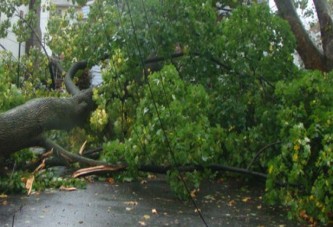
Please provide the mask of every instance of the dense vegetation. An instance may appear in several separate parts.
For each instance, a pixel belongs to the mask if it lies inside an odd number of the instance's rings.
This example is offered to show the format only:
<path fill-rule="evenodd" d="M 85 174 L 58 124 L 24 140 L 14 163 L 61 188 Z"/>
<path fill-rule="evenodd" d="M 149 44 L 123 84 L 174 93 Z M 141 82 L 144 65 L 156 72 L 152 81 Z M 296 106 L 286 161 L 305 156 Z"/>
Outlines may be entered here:
<path fill-rule="evenodd" d="M 190 187 L 199 187 L 202 178 L 216 174 L 209 169 L 210 164 L 227 165 L 267 173 L 265 200 L 270 203 L 281 203 L 291 208 L 290 215 L 296 217 L 301 214 L 324 223 L 332 218 L 333 200 L 332 104 L 332 74 L 298 69 L 293 62 L 293 53 L 296 45 L 294 37 L 287 22 L 272 14 L 266 5 L 239 6 L 223 19 L 216 14 L 215 2 L 201 0 L 196 1 L 174 0 L 167 1 L 97 1 L 91 7 L 89 17 L 85 20 L 81 14 L 71 10 L 64 16 L 55 15 L 49 23 L 49 38 L 48 43 L 54 54 L 63 57 L 62 65 L 66 68 L 78 60 L 87 60 L 90 66 L 97 64 L 102 68 L 103 83 L 94 89 L 93 98 L 98 107 L 90 116 L 90 126 L 60 137 L 59 142 L 71 149 L 78 149 L 82 143 L 82 137 L 88 141 L 89 146 L 103 146 L 100 159 L 111 163 L 122 162 L 128 164 L 128 170 L 120 176 L 126 179 L 138 177 L 141 165 L 173 166 L 167 173 L 170 184 L 180 197 L 188 196 L 183 184 L 179 179 L 178 167 L 198 165 L 203 167 L 204 171 L 185 172 L 182 176 Z M 23 68 L 26 75 L 18 80 L 14 77 L 18 64 L 5 58 L 1 60 L 0 110 L 5 111 L 35 96 L 48 95 L 58 96 L 63 94 L 48 91 L 48 73 L 28 69 L 41 54 L 32 53 Z"/>

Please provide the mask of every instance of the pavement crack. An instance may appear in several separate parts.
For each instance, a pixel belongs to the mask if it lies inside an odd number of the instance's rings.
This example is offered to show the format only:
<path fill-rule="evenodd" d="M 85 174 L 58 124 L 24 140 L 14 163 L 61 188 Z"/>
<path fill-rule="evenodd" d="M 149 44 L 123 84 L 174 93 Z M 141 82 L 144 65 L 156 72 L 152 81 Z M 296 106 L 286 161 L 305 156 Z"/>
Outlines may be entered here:
<path fill-rule="evenodd" d="M 15 217 L 17 212 L 21 212 L 23 207 L 23 205 L 22 205 L 17 209 L 16 209 L 12 217 L 12 227 L 15 227 Z"/>

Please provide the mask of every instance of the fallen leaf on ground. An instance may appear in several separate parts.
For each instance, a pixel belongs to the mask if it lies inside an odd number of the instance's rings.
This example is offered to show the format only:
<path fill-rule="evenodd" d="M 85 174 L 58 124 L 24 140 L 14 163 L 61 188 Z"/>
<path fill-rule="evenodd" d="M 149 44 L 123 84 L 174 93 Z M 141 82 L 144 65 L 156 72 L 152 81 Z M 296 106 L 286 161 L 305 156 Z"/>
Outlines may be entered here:
<path fill-rule="evenodd" d="M 115 184 L 115 182 L 114 178 L 110 177 L 111 178 L 107 178 L 106 181 L 107 183 L 111 184 Z"/>
<path fill-rule="evenodd" d="M 232 200 L 228 202 L 228 206 L 234 206 L 236 204 L 235 200 Z"/>
<path fill-rule="evenodd" d="M 157 210 L 156 209 L 152 209 L 152 214 L 158 214 Z"/>
<path fill-rule="evenodd" d="M 248 197 L 244 197 L 242 200 L 242 202 L 247 202 L 252 198 Z"/>
<path fill-rule="evenodd" d="M 1 195 L 0 193 L 0 198 L 7 198 L 8 196 L 7 195 L 2 193 Z"/>
<path fill-rule="evenodd" d="M 138 202 L 136 201 L 128 201 L 124 202 L 124 204 L 132 206 L 134 206 L 138 205 Z"/>
<path fill-rule="evenodd" d="M 156 176 L 156 175 L 151 174 L 149 173 L 147 178 L 151 180 L 158 178 Z"/>
<path fill-rule="evenodd" d="M 138 222 L 140 226 L 146 226 L 146 223 L 142 221 L 140 221 Z"/>
<path fill-rule="evenodd" d="M 136 201 L 127 201 L 125 202 L 124 203 L 124 204 L 134 206 L 138 205 L 138 202 Z"/>
<path fill-rule="evenodd" d="M 212 195 L 207 195 L 203 197 L 205 198 L 204 199 L 208 200 L 212 200 L 212 201 L 216 200 L 214 196 Z"/>

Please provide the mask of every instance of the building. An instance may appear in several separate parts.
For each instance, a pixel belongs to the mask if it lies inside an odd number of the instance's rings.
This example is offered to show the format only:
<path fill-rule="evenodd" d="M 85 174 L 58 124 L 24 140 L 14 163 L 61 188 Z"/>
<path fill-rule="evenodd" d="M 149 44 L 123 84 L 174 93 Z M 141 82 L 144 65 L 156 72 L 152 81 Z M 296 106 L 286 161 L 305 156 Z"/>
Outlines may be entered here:
<path fill-rule="evenodd" d="M 13 29 L 9 29 L 7 37 L 3 38 L 0 38 L 0 50 L 5 50 L 11 52 L 15 58 L 17 58 L 25 52 L 25 43 L 21 43 L 18 41 L 16 36 L 12 30 Z M 28 12 L 29 8 L 28 6 L 22 6 L 18 8 L 17 9 L 15 14 L 16 15 L 11 18 L 11 22 L 12 24 L 17 22 L 20 18 L 20 16 L 22 17 Z M 8 19 L 3 16 L 3 14 L 0 19 L 2 21 L 6 19 Z"/>
<path fill-rule="evenodd" d="M 0 39 L 0 50 L 4 50 L 8 51 L 12 53 L 14 58 L 18 59 L 18 58 L 26 53 L 26 42 L 19 43 L 16 36 L 10 28 L 9 28 L 7 37 Z M 41 37 L 38 37 L 38 40 L 35 40 L 35 42 L 42 43 L 46 48 L 48 55 L 52 54 L 51 50 L 47 47 L 44 38 L 47 31 L 47 24 L 50 17 L 49 11 L 45 10 L 40 10 L 40 21 L 39 26 L 37 30 L 40 29 Z M 55 5 L 57 14 L 64 15 L 66 10 L 70 7 L 73 6 L 72 1 L 64 0 L 41 0 L 41 7 L 46 8 L 44 6 L 50 3 Z M 29 6 L 19 6 L 15 15 L 11 19 L 11 24 L 15 24 L 18 20 L 29 12 Z M 0 20 L 5 18 L 2 16 Z M 34 0 L 29 0 L 32 2 Z"/>

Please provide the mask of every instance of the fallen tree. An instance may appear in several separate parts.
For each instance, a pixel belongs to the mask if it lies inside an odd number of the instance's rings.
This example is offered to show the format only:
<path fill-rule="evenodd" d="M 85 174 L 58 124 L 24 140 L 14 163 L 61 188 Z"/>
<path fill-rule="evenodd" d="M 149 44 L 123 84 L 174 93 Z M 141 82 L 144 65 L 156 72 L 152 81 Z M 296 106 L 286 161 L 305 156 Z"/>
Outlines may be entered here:
<path fill-rule="evenodd" d="M 92 99 L 92 89 L 80 90 L 74 83 L 72 79 L 78 71 L 87 67 L 87 63 L 84 61 L 73 64 L 65 76 L 64 82 L 68 93 L 73 96 L 66 98 L 39 98 L 31 100 L 6 112 L 0 114 L 0 157 L 6 157 L 24 148 L 35 147 L 35 146 L 45 148 L 46 151 L 51 151 L 48 155 L 54 156 L 58 159 L 57 164 L 65 165 L 76 162 L 86 166 L 94 166 L 96 167 L 79 170 L 76 176 L 74 172 L 74 177 L 101 172 L 114 172 L 126 170 L 127 166 L 125 163 L 113 164 L 89 158 L 70 152 L 45 136 L 45 132 L 52 130 L 69 130 L 75 127 L 83 126 L 86 122 L 91 112 L 95 110 L 96 106 Z M 265 179 L 267 175 L 256 172 L 250 171 L 246 169 L 230 167 L 221 165 L 211 165 L 208 168 L 214 171 L 226 171 L 257 176 Z M 144 172 L 165 173 L 173 167 L 167 166 L 152 166 L 146 165 L 140 167 L 139 170 Z M 180 171 L 202 171 L 205 169 L 201 166 L 181 166 L 176 168 Z M 146 65 L 162 62 L 164 58 L 152 58 L 145 61 Z M 58 62 L 54 60 L 53 64 L 60 72 L 64 71 Z M 172 57 L 176 58 L 184 54 L 176 54 Z M 39 165 L 40 160 L 35 164 Z M 41 159 L 46 158 L 41 155 Z"/>
<path fill-rule="evenodd" d="M 72 65 L 65 77 L 65 84 L 67 91 L 73 96 L 68 98 L 39 98 L 31 100 L 6 112 L 0 114 L 0 156 L 7 157 L 11 154 L 21 149 L 35 146 L 44 147 L 49 149 L 52 145 L 48 139 L 44 137 L 45 132 L 52 130 L 69 130 L 75 127 L 83 125 L 86 121 L 90 114 L 95 108 L 95 106 L 92 100 L 92 89 L 80 91 L 78 87 L 73 83 L 72 78 L 78 70 L 85 68 L 87 66 L 86 62 L 79 62 Z"/>

